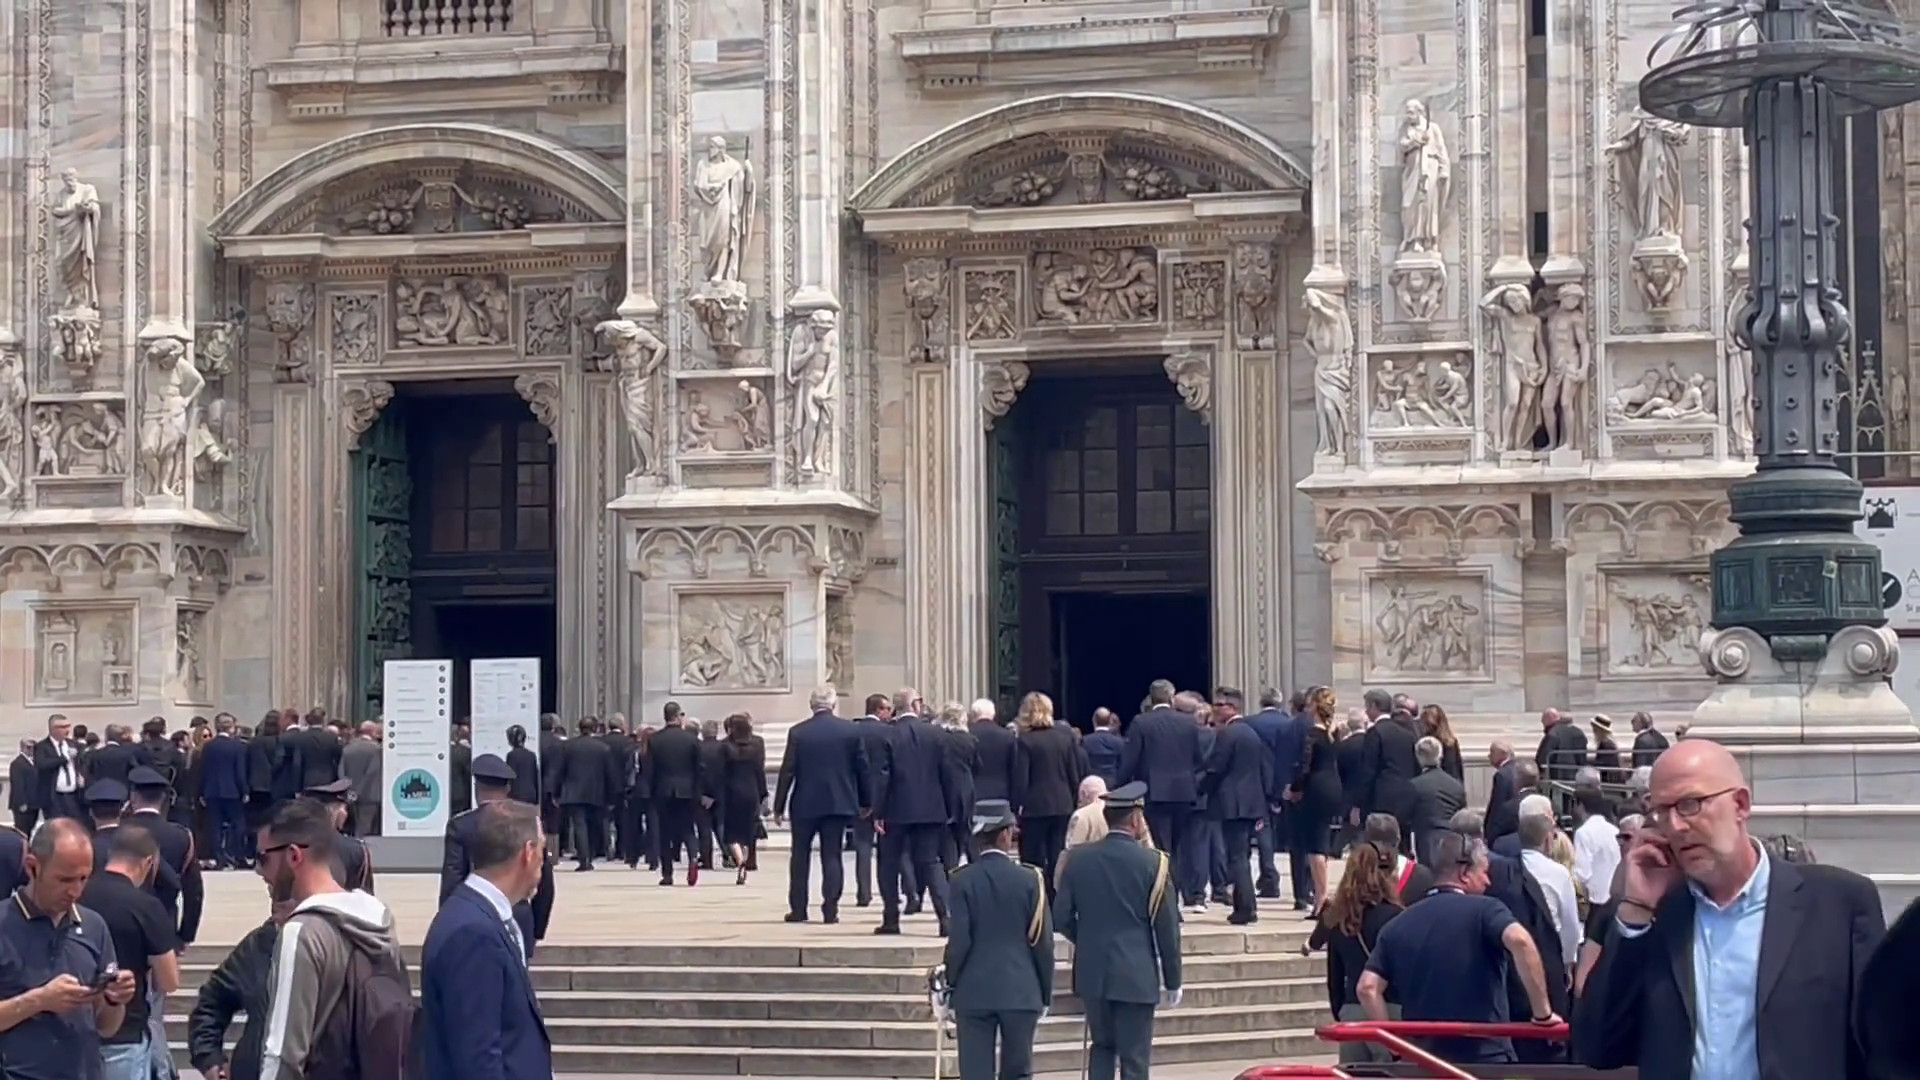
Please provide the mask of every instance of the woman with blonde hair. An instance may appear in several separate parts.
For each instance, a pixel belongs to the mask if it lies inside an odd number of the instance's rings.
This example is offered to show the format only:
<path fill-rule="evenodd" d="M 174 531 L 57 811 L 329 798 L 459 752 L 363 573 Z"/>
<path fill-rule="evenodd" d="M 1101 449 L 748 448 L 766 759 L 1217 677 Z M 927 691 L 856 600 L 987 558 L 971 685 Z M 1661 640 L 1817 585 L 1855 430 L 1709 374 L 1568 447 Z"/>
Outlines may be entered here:
<path fill-rule="evenodd" d="M 1331 687 L 1314 687 L 1308 694 L 1307 711 L 1312 723 L 1307 735 L 1305 756 L 1299 774 L 1288 782 L 1293 793 L 1298 846 L 1307 852 L 1313 892 L 1309 910 L 1317 914 L 1327 900 L 1327 856 L 1338 853 L 1333 843 L 1342 810 L 1343 796 L 1334 731 L 1336 700 Z"/>
<path fill-rule="evenodd" d="M 1055 724 L 1053 703 L 1047 695 L 1035 692 L 1025 695 L 1018 710 L 1020 752 L 1015 759 L 1013 802 L 1019 817 L 1022 861 L 1050 871 L 1064 850 L 1068 822 L 1076 807 L 1078 788 L 1089 771 L 1082 748 L 1071 727 Z M 1050 900 L 1054 889 L 1051 872 L 1046 877 Z"/>
<path fill-rule="evenodd" d="M 1459 743 L 1444 709 L 1436 704 L 1429 704 L 1420 709 L 1419 720 L 1423 734 L 1434 738 L 1441 744 L 1442 752 L 1440 768 L 1455 779 L 1464 782 L 1464 765 Z"/>
<path fill-rule="evenodd" d="M 1357 995 L 1357 985 L 1383 928 L 1403 910 L 1394 869 L 1398 853 L 1364 841 L 1353 845 L 1346 857 L 1342 879 L 1335 895 L 1326 903 L 1303 953 L 1324 948 L 1327 952 L 1326 978 L 1329 1002 L 1336 1020 L 1367 1020 Z M 1391 1057 L 1374 1056 L 1378 1049 L 1367 1044 L 1342 1043 L 1340 1062 L 1385 1061 Z"/>

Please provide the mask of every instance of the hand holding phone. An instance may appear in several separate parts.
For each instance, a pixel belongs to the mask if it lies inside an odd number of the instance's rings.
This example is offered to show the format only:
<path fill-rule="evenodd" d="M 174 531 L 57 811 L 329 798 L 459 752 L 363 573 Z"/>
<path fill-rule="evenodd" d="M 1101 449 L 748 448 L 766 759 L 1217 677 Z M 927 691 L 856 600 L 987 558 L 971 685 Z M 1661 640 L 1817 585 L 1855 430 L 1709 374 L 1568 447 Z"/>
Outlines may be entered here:
<path fill-rule="evenodd" d="M 120 971 L 115 963 L 109 963 L 100 969 L 89 986 L 91 990 L 97 993 L 105 990 L 117 980 Z"/>

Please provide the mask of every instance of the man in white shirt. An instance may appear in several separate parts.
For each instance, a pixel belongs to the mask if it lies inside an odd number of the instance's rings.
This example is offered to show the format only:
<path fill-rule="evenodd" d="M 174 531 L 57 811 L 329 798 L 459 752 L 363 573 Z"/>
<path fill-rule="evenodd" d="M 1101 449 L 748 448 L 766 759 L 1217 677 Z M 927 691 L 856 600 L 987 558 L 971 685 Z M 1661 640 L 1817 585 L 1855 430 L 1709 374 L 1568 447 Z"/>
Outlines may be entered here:
<path fill-rule="evenodd" d="M 1574 813 L 1576 827 L 1573 836 L 1574 859 L 1573 878 L 1586 892 L 1590 905 L 1597 907 L 1610 901 L 1613 881 L 1620 861 L 1619 830 L 1608 817 L 1606 800 L 1597 793 L 1583 792 L 1576 799 Z"/>
<path fill-rule="evenodd" d="M 72 724 L 64 715 L 54 714 L 48 719 L 48 737 L 36 744 L 32 751 L 44 821 L 60 816 L 84 820 L 78 759 L 80 747 L 72 741 Z"/>
<path fill-rule="evenodd" d="M 1561 943 L 1566 970 L 1571 971 L 1576 968 L 1584 927 L 1580 917 L 1572 878 L 1568 870 L 1545 853 L 1556 829 L 1551 816 L 1523 813 L 1519 819 L 1519 836 L 1522 847 L 1522 866 L 1538 884 L 1548 903 L 1548 909 Z"/>

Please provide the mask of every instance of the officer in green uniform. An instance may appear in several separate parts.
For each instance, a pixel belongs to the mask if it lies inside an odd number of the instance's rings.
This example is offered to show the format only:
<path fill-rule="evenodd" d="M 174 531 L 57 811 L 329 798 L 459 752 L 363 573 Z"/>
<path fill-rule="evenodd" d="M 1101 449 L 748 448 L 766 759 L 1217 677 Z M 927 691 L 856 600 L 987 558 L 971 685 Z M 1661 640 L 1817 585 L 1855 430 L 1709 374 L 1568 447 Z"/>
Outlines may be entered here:
<path fill-rule="evenodd" d="M 1113 1080 L 1117 1060 L 1121 1080 L 1147 1080 L 1155 1009 L 1178 1006 L 1182 995 L 1181 947 L 1178 916 L 1170 897 L 1168 855 L 1143 846 L 1139 841 L 1147 829 L 1144 811 L 1148 789 L 1143 781 L 1120 786 L 1105 796 L 1105 818 L 1110 831 L 1102 840 L 1076 847 L 1064 864 L 1055 899 L 1055 926 L 1073 945 L 1073 988 L 1085 1008 L 1089 1047 L 1085 1080 Z"/>
<path fill-rule="evenodd" d="M 483 754 L 472 758 L 471 771 L 477 806 L 449 819 L 445 836 L 439 896 L 442 905 L 473 870 L 466 846 L 472 832 L 478 823 L 478 816 L 489 804 L 508 799 L 517 775 L 513 767 L 497 755 Z M 531 902 L 523 901 L 515 905 L 513 913 L 530 960 L 536 942 L 543 939 L 549 923 L 555 893 L 551 857 L 543 865 L 541 878 Z"/>
<path fill-rule="evenodd" d="M 1032 1052 L 1038 1023 L 1051 1006 L 1054 965 L 1053 930 L 1041 871 L 1016 861 L 1017 820 L 1007 800 L 995 799 L 975 803 L 970 830 L 981 856 L 959 871 L 953 883 L 949 935 L 944 955 L 949 1009 L 955 1014 L 960 1080 L 994 1080 L 995 1046 L 999 1041 L 999 1080 L 1025 1080 L 1032 1075 Z"/>

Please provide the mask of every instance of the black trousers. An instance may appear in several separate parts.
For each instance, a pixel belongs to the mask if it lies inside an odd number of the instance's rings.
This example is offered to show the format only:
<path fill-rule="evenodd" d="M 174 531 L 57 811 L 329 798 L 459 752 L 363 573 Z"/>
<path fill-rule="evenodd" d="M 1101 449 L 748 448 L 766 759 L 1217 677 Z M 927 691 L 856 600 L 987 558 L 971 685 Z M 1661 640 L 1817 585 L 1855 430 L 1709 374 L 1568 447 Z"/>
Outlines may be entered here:
<path fill-rule="evenodd" d="M 1065 845 L 1066 830 L 1070 817 L 1051 815 L 1020 817 L 1020 836 L 1021 860 L 1042 870 L 1049 901 L 1053 900 L 1055 868 Z"/>
<path fill-rule="evenodd" d="M 988 1012 L 957 1012 L 955 1021 L 960 1080 L 1028 1080 L 1032 1075 L 1032 1052 L 1040 1015 L 1037 1011 L 1001 1009 Z M 998 1068 L 996 1072 L 996 1041 L 999 1049 Z"/>
<path fill-rule="evenodd" d="M 1148 802 L 1145 813 L 1153 838 L 1168 855 L 1180 896 L 1191 904 L 1205 890 L 1205 879 L 1194 880 L 1182 857 L 1187 848 L 1189 825 L 1193 812 L 1190 804 Z"/>
<path fill-rule="evenodd" d="M 617 834 L 618 858 L 631 866 L 636 865 L 644 858 L 657 862 L 648 845 L 648 800 L 639 796 L 629 794 L 622 799 Z"/>
<path fill-rule="evenodd" d="M 927 889 L 936 915 L 944 926 L 948 918 L 948 882 L 940 861 L 941 838 L 945 830 L 945 822 L 892 826 L 880 838 L 879 865 L 879 887 L 883 904 L 883 925 L 898 925 L 904 868 L 910 864 L 916 882 Z"/>
<path fill-rule="evenodd" d="M 854 819 L 851 829 L 851 839 L 854 856 L 854 865 L 857 901 L 862 906 L 869 904 L 873 896 L 873 882 L 876 835 L 872 817 Z"/>
<path fill-rule="evenodd" d="M 205 854 L 223 866 L 238 865 L 246 860 L 246 827 L 244 805 L 240 799 L 207 799 L 209 815 L 212 819 L 212 831 L 215 844 L 213 850 Z"/>
<path fill-rule="evenodd" d="M 835 917 L 844 887 L 844 870 L 842 860 L 842 846 L 849 818 L 844 816 L 826 816 L 821 818 L 796 819 L 791 822 L 791 849 L 789 869 L 789 908 L 791 913 L 805 916 L 809 903 L 812 849 L 817 838 L 819 844 L 822 879 L 822 912 Z"/>
<path fill-rule="evenodd" d="M 1255 819 L 1231 819 L 1220 823 L 1225 851 L 1226 870 L 1232 890 L 1234 915 L 1245 918 L 1258 917 L 1253 877 L 1249 859 L 1255 833 Z"/>
<path fill-rule="evenodd" d="M 80 794 L 52 792 L 47 794 L 44 815 L 45 819 L 50 820 L 54 818 L 70 818 L 86 822 L 91 821 L 85 813 Z"/>
<path fill-rule="evenodd" d="M 1083 1001 L 1088 1032 L 1088 1053 L 1085 1073 L 1087 1080 L 1113 1080 L 1117 1063 L 1120 1080 L 1148 1080 L 1155 1005 L 1088 998 Z"/>
<path fill-rule="evenodd" d="M 602 808 L 594 805 L 577 803 L 564 805 L 571 832 L 571 836 L 578 865 L 584 868 L 592 866 L 596 855 L 602 848 L 601 834 L 604 828 L 604 814 Z"/>
<path fill-rule="evenodd" d="M 23 834 L 30 837 L 39 819 L 40 811 L 32 808 L 16 809 L 12 811 L 15 828 Z"/>
<path fill-rule="evenodd" d="M 716 817 L 719 806 L 717 802 L 711 808 L 700 806 L 696 800 L 692 805 L 693 809 L 693 823 L 700 867 L 705 870 L 713 867 L 714 839 L 717 830 Z"/>
<path fill-rule="evenodd" d="M 695 855 L 693 832 L 694 805 L 691 799 L 662 798 L 655 801 L 654 812 L 658 835 L 658 852 L 660 867 L 664 878 L 671 879 L 673 866 L 679 853 L 684 852 L 689 863 L 693 862 Z"/>

